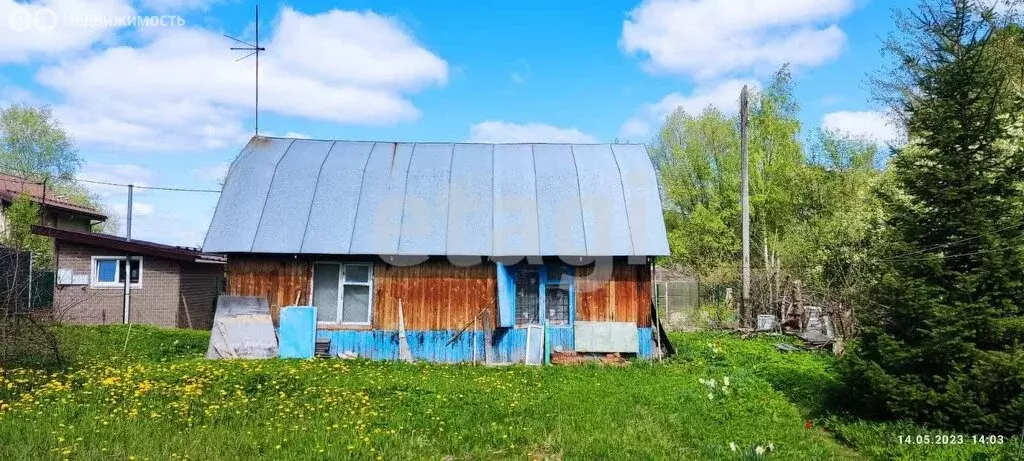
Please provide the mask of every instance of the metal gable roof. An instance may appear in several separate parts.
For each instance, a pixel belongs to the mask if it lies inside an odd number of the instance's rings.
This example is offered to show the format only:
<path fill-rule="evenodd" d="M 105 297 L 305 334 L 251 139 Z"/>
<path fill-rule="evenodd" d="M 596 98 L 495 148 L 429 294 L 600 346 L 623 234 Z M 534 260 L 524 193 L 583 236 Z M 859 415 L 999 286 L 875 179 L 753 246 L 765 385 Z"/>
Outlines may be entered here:
<path fill-rule="evenodd" d="M 205 252 L 227 253 L 510 256 L 661 256 L 669 252 L 655 172 L 643 144 L 472 144 L 327 141 L 260 137 L 252 140 L 231 166 L 204 245 Z"/>

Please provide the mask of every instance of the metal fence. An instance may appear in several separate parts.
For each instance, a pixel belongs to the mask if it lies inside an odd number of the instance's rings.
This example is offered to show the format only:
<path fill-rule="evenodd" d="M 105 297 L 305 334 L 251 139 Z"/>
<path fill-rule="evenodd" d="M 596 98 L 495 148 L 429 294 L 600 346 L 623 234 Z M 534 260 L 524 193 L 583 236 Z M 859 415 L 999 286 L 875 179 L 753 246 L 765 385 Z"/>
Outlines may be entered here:
<path fill-rule="evenodd" d="M 655 295 L 658 311 L 661 315 L 662 323 L 667 331 L 691 331 L 702 329 L 704 325 L 701 315 L 699 297 L 699 281 L 693 278 L 682 280 L 660 281 L 655 282 Z"/>
<path fill-rule="evenodd" d="M 0 247 L 0 310 L 5 313 L 26 312 L 30 306 L 31 292 L 31 256 L 29 252 L 24 252 L 5 247 Z"/>

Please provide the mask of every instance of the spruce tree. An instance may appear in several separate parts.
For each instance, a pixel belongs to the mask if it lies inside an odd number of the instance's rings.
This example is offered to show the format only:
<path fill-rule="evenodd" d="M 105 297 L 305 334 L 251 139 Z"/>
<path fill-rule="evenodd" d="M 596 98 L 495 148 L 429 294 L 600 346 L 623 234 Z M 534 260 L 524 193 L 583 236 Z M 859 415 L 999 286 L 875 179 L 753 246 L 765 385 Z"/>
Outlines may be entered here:
<path fill-rule="evenodd" d="M 859 344 L 845 361 L 847 403 L 870 416 L 914 420 L 933 426 L 975 433 L 1019 433 L 1024 416 L 1024 167 L 1024 104 L 1020 95 L 1020 29 L 1001 20 L 987 3 L 973 0 L 945 0 L 927 3 L 901 21 L 902 36 L 889 44 L 901 71 L 891 74 L 880 87 L 906 125 L 908 143 L 896 151 L 891 164 L 897 190 L 883 197 L 887 216 L 878 233 L 877 257 L 870 270 L 872 278 L 859 318 L 862 326 Z"/>

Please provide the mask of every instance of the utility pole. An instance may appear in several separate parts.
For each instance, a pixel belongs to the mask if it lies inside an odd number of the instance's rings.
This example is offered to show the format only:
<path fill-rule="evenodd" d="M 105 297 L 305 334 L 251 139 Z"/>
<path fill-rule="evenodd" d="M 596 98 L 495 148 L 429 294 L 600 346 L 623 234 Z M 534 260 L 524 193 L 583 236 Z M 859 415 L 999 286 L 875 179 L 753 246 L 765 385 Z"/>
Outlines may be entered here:
<path fill-rule="evenodd" d="M 749 103 L 748 88 L 745 84 L 740 95 L 740 129 L 741 143 L 740 147 L 741 161 L 741 206 L 742 260 L 742 285 L 739 318 L 741 327 L 747 325 L 750 315 L 750 229 L 749 191 L 748 124 L 748 107 Z"/>
<path fill-rule="evenodd" d="M 124 265 L 124 272 L 121 274 L 124 279 L 124 298 L 123 307 L 124 313 L 123 318 L 125 324 L 130 324 L 130 304 L 131 264 L 132 256 L 129 251 L 126 255 Z M 132 235 L 133 190 L 134 185 L 128 185 L 128 194 L 126 222 L 127 226 L 126 233 L 126 240 L 131 243 Z"/>

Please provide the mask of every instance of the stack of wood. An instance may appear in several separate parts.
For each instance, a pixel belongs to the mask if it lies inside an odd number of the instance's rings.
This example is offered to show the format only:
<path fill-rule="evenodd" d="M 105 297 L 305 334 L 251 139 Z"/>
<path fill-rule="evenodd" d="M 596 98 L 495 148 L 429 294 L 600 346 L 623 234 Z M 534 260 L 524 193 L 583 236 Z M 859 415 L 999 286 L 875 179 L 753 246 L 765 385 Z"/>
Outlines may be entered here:
<path fill-rule="evenodd" d="M 599 362 L 606 365 L 611 365 L 622 366 L 627 365 L 630 363 L 618 353 L 614 353 L 612 354 L 608 354 L 600 359 Z"/>
<path fill-rule="evenodd" d="M 608 365 L 619 366 L 628 365 L 629 361 L 618 353 L 613 353 L 602 356 L 594 356 L 582 355 L 573 351 L 568 351 L 564 352 L 552 352 L 551 359 L 551 363 L 555 365 L 579 365 L 594 362 L 604 365 Z"/>
<path fill-rule="evenodd" d="M 587 363 L 587 358 L 575 352 L 570 351 L 568 352 L 552 352 L 551 363 L 557 365 L 575 365 Z"/>

